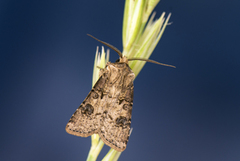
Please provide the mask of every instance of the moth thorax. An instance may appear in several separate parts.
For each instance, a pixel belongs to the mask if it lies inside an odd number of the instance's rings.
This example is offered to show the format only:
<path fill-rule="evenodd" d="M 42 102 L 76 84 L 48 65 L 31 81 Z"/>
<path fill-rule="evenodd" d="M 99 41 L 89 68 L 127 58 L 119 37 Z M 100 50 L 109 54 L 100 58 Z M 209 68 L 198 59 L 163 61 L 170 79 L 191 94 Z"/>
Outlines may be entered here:
<path fill-rule="evenodd" d="M 121 58 L 120 56 L 119 62 L 123 62 L 128 64 L 128 60 L 127 57 L 123 56 Z"/>

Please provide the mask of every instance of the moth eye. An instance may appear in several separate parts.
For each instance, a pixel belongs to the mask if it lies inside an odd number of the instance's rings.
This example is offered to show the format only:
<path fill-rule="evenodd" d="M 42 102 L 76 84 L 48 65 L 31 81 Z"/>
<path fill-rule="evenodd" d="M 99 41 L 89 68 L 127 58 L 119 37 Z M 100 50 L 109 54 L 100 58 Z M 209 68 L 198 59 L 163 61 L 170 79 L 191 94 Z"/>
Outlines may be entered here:
<path fill-rule="evenodd" d="M 95 92 L 93 92 L 92 97 L 94 99 L 96 99 L 100 96 Z"/>
<path fill-rule="evenodd" d="M 81 110 L 82 114 L 91 115 L 94 111 L 94 109 L 92 105 L 90 104 L 86 104 L 86 106 L 85 107 L 81 106 Z"/>

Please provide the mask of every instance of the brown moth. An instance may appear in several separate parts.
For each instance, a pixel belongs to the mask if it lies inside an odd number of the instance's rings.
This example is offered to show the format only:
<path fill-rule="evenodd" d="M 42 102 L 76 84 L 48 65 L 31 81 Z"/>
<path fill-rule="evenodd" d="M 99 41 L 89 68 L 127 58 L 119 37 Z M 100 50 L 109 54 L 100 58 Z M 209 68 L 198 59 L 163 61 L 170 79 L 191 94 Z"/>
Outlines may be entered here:
<path fill-rule="evenodd" d="M 89 35 L 90 36 L 116 51 L 120 55 L 119 61 L 114 63 L 108 62 L 105 67 L 106 68 L 100 70 L 100 76 L 98 80 L 95 84 L 92 89 L 84 100 L 79 107 L 72 116 L 66 126 L 66 132 L 70 134 L 83 137 L 87 137 L 93 134 L 98 134 L 104 143 L 114 149 L 120 152 L 124 151 L 127 145 L 130 133 L 131 122 L 131 118 L 133 102 L 133 92 L 134 88 L 133 83 L 135 76 L 128 64 L 128 61 L 133 60 L 142 60 L 155 63 L 162 65 L 174 67 L 170 65 L 159 63 L 152 60 L 148 60 L 140 58 L 136 58 L 128 59 L 117 49 L 111 45 L 107 43 L 97 39 L 93 36 Z"/>

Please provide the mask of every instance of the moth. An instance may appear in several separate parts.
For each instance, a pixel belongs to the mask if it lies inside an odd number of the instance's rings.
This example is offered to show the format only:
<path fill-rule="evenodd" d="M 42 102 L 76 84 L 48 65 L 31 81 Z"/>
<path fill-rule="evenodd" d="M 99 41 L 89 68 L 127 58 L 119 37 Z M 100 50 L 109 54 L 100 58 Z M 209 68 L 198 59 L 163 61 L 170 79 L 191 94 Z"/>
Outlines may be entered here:
<path fill-rule="evenodd" d="M 125 151 L 129 138 L 131 125 L 131 121 L 133 101 L 134 87 L 133 83 L 135 76 L 128 64 L 128 61 L 135 60 L 142 60 L 162 65 L 174 67 L 170 65 L 159 63 L 155 61 L 146 59 L 139 58 L 135 58 L 127 59 L 117 48 L 90 35 L 90 36 L 98 41 L 111 48 L 119 54 L 119 61 L 114 63 L 108 62 L 104 69 L 100 69 L 100 75 L 98 80 L 93 87 L 85 99 L 78 108 L 72 116 L 66 126 L 66 132 L 70 134 L 83 137 L 87 137 L 93 134 L 98 134 L 104 143 L 114 149 L 120 152 Z"/>

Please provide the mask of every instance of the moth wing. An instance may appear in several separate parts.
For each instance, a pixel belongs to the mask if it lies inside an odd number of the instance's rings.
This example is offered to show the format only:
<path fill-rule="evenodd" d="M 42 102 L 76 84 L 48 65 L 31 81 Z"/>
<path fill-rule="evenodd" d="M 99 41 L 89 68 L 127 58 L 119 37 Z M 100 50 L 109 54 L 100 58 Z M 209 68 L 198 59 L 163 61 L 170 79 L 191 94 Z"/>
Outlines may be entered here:
<path fill-rule="evenodd" d="M 131 80 L 130 84 L 131 84 L 124 92 L 123 96 L 124 96 L 120 101 L 118 96 L 118 98 L 110 98 L 112 99 L 110 103 L 106 106 L 109 109 L 105 109 L 102 116 L 102 120 L 100 123 L 100 129 L 98 133 L 101 138 L 105 144 L 116 150 L 121 152 L 125 150 L 129 138 L 131 125 L 132 108 L 133 102 L 133 91 L 134 93 L 133 84 L 134 75 L 132 72 L 132 79 L 128 79 L 128 81 Z"/>
<path fill-rule="evenodd" d="M 101 99 L 102 95 L 102 90 L 107 79 L 108 75 L 106 74 L 102 74 L 88 95 L 75 112 L 70 119 L 65 128 L 67 133 L 78 136 L 85 137 L 86 137 L 98 132 L 100 124 L 100 119 L 102 114 L 102 110 L 99 106 Z"/>

